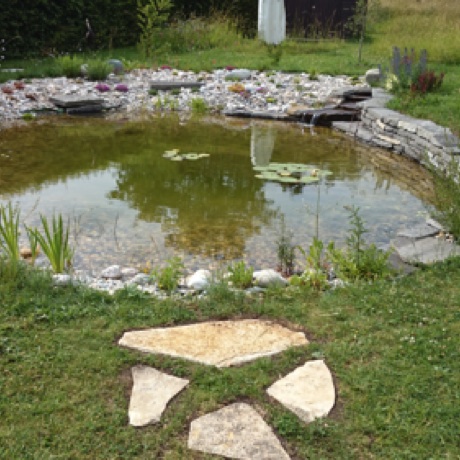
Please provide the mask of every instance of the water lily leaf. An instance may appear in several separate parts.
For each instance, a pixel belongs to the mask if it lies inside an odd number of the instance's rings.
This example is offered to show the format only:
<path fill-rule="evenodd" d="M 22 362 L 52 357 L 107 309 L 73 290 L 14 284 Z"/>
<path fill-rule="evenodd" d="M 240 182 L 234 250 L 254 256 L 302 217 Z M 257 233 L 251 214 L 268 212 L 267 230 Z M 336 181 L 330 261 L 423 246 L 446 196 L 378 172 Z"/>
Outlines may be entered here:
<path fill-rule="evenodd" d="M 273 171 L 274 169 L 269 166 L 256 166 L 252 168 L 254 169 L 253 170 L 258 172 Z"/>
<path fill-rule="evenodd" d="M 278 182 L 285 183 L 297 184 L 300 183 L 300 180 L 293 177 L 279 177 L 278 180 Z"/>
<path fill-rule="evenodd" d="M 172 161 L 183 161 L 184 159 L 181 155 L 177 155 L 172 157 L 169 159 Z"/>
<path fill-rule="evenodd" d="M 183 154 L 182 157 L 187 160 L 198 160 L 200 158 L 199 155 L 200 154 L 194 153 L 185 153 L 187 154 Z"/>
<path fill-rule="evenodd" d="M 317 177 L 308 176 L 304 176 L 298 181 L 303 184 L 307 184 L 314 183 L 319 181 L 319 178 Z"/>
<path fill-rule="evenodd" d="M 179 149 L 171 149 L 173 150 L 166 151 L 164 152 L 163 157 L 165 158 L 169 158 L 173 157 L 177 155 L 179 151 Z"/>

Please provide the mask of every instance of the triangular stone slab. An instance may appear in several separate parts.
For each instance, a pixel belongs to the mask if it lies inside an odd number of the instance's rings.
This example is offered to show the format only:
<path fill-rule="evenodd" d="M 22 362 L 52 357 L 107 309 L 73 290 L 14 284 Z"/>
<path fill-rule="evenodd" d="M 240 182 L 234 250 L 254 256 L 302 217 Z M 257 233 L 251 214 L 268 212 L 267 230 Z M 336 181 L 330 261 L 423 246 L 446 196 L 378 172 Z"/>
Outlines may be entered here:
<path fill-rule="evenodd" d="M 254 360 L 261 357 L 275 354 L 294 346 L 306 345 L 308 342 L 303 333 L 292 331 L 275 323 L 251 319 L 251 320 L 211 322 L 175 327 L 126 332 L 119 341 L 120 345 L 146 352 L 168 355 L 219 367 L 226 367 Z"/>
<path fill-rule="evenodd" d="M 331 373 L 328 368 L 322 360 L 315 360 L 306 363 L 275 383 L 266 390 L 268 394 L 279 401 L 283 405 L 294 413 L 305 422 L 309 423 L 317 418 L 325 416 L 330 412 L 335 403 L 335 390 Z"/>
<path fill-rule="evenodd" d="M 132 368 L 133 385 L 129 408 L 129 423 L 134 426 L 139 427 L 159 422 L 164 411 L 168 403 L 171 399 L 188 385 L 190 381 L 165 374 L 153 368 L 145 366 L 137 366 Z"/>
<path fill-rule="evenodd" d="M 256 460 L 286 460 L 290 459 L 271 429 L 250 405 L 243 403 L 236 403 L 196 419 L 191 424 L 188 442 L 188 448 L 233 459 Z"/>

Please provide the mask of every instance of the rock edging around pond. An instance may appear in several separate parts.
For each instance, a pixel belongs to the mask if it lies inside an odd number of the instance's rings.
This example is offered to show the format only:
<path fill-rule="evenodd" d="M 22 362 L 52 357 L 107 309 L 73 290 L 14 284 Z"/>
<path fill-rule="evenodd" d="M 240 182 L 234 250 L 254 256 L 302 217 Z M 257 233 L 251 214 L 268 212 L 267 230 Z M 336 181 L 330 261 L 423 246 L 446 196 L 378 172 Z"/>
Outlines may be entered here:
<path fill-rule="evenodd" d="M 450 129 L 440 126 L 429 120 L 417 119 L 386 108 L 385 105 L 391 100 L 392 96 L 380 88 L 373 88 L 371 99 L 358 103 L 362 109 L 360 122 L 333 122 L 332 127 L 368 144 L 400 154 L 426 166 L 430 164 L 443 167 L 451 160 L 452 155 L 460 155 L 460 139 L 453 134 Z"/>

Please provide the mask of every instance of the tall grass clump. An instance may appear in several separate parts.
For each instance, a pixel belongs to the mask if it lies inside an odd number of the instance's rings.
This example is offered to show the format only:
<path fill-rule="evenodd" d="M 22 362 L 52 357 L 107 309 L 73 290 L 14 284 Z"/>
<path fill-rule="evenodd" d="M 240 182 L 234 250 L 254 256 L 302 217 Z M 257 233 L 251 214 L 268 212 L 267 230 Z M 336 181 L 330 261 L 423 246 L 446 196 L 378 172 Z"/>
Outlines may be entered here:
<path fill-rule="evenodd" d="M 88 62 L 87 69 L 87 79 L 94 81 L 98 81 L 105 80 L 109 74 L 113 70 L 109 63 L 103 60 L 93 59 Z"/>
<path fill-rule="evenodd" d="M 383 20 L 378 24 L 376 38 L 372 44 L 372 50 L 383 57 L 396 42 L 405 46 L 417 49 L 427 49 L 433 61 L 448 64 L 455 64 L 460 62 L 460 56 L 458 52 L 458 39 L 460 19 L 460 2 L 456 0 L 410 0 L 403 1 L 397 0 L 381 0 Z"/>
<path fill-rule="evenodd" d="M 20 257 L 19 242 L 20 231 L 19 230 L 19 209 L 13 207 L 11 203 L 6 206 L 0 205 L 0 256 L 1 272 L 8 276 L 10 278 L 15 278 L 19 269 L 19 261 Z"/>
<path fill-rule="evenodd" d="M 56 61 L 56 65 L 62 74 L 63 75 L 69 78 L 76 78 L 81 76 L 82 72 L 81 68 L 84 62 L 82 58 L 75 56 L 65 55 L 57 58 Z"/>
<path fill-rule="evenodd" d="M 434 180 L 435 202 L 436 208 L 434 211 L 435 218 L 454 236 L 457 241 L 460 237 L 460 160 L 453 155 L 445 168 L 431 166 L 431 170 Z"/>
<path fill-rule="evenodd" d="M 32 233 L 48 259 L 51 265 L 52 269 L 55 273 L 63 273 L 71 268 L 74 250 L 69 243 L 69 225 L 64 226 L 62 215 L 53 216 L 51 226 L 46 217 L 42 215 L 40 216 L 43 229 L 43 234 L 37 229 L 28 229 L 29 234 Z"/>

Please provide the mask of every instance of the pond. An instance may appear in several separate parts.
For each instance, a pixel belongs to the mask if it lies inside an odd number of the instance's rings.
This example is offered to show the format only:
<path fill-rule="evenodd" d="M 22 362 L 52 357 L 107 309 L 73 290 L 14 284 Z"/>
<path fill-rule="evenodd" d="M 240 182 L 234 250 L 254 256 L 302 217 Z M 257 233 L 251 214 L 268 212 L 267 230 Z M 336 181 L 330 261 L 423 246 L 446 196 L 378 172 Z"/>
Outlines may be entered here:
<path fill-rule="evenodd" d="M 316 234 L 325 241 L 344 242 L 349 228 L 346 206 L 357 205 L 368 229 L 367 241 L 386 244 L 399 229 L 422 221 L 430 198 L 430 180 L 422 168 L 397 156 L 358 144 L 343 135 L 327 129 L 310 129 L 299 125 L 214 118 L 198 120 L 159 116 L 138 121 L 55 117 L 25 126 L 0 131 L 0 204 L 10 201 L 20 207 L 22 219 L 26 224 L 39 226 L 39 213 L 50 217 L 57 212 L 70 220 L 72 239 L 77 246 L 74 267 L 96 271 L 112 264 L 145 268 L 160 265 L 173 256 L 180 256 L 188 269 L 225 266 L 229 261 L 242 259 L 255 268 L 273 268 L 277 267 L 276 242 L 283 231 L 292 235 L 292 243 L 306 248 Z M 267 165 L 272 162 L 305 164 L 332 173 L 313 184 L 286 184 L 258 179 L 254 167 Z M 210 154 L 196 160 L 172 161 L 163 154 L 176 148 L 181 153 L 195 152 Z"/>

